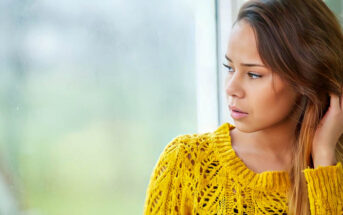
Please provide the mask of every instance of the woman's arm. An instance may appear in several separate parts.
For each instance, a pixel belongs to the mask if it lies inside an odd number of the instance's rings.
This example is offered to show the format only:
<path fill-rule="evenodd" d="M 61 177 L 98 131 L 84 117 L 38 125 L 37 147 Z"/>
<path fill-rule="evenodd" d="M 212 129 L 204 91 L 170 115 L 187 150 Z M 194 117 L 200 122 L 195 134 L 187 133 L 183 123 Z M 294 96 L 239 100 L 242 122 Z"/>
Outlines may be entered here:
<path fill-rule="evenodd" d="M 334 215 L 343 214 L 343 171 L 342 164 L 343 163 L 339 162 L 335 165 L 327 166 L 318 166 L 315 168 L 307 168 L 303 171 L 307 182 L 308 194 L 310 205 L 311 215 Z"/>

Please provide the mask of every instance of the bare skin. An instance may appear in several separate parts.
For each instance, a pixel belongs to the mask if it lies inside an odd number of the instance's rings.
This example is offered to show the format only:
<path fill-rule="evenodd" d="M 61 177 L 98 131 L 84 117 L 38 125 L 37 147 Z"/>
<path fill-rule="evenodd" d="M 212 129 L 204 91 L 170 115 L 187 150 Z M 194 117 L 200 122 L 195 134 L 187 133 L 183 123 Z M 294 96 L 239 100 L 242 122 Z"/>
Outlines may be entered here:
<path fill-rule="evenodd" d="M 228 71 L 225 83 L 226 94 L 229 105 L 234 105 L 243 111 L 249 113 L 246 117 L 238 119 L 234 119 L 236 128 L 231 130 L 232 145 L 236 153 L 246 165 L 249 168 L 257 173 L 276 170 L 281 171 L 285 171 L 290 167 L 293 154 L 293 145 L 295 141 L 295 130 L 298 116 L 300 112 L 295 111 L 295 105 L 299 98 L 300 94 L 296 92 L 284 81 L 275 73 L 272 76 L 272 71 L 264 66 L 259 55 L 253 30 L 248 23 L 243 21 L 238 23 L 233 27 L 228 44 L 227 55 L 230 60 L 226 64 L 231 67 Z M 263 65 L 250 67 L 241 65 L 243 63 Z M 258 76 L 251 75 L 251 73 L 258 75 Z"/>
<path fill-rule="evenodd" d="M 230 133 L 232 140 L 232 147 L 234 148 L 235 152 L 239 158 L 243 161 L 248 168 L 252 170 L 256 173 L 260 173 L 266 171 L 285 171 L 290 167 L 292 155 L 287 148 L 284 153 L 280 152 L 282 154 L 278 155 L 273 153 L 269 153 L 259 150 L 264 150 L 254 147 L 251 143 L 249 146 L 248 141 L 241 139 L 244 138 L 244 134 L 240 134 L 238 128 L 233 128 Z"/>

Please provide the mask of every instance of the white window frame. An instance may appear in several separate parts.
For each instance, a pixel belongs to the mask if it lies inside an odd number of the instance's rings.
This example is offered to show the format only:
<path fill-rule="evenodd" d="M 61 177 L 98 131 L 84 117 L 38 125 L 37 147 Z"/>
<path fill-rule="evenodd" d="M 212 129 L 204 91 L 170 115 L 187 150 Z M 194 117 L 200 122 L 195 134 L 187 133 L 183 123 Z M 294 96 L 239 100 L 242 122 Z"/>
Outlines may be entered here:
<path fill-rule="evenodd" d="M 195 58 L 196 80 L 197 110 L 197 130 L 199 133 L 208 131 L 214 128 L 218 123 L 218 109 L 217 86 L 217 63 L 216 42 L 217 38 L 216 31 L 216 6 L 215 1 L 202 0 L 198 0 L 195 4 Z"/>
<path fill-rule="evenodd" d="M 195 13 L 195 55 L 197 105 L 197 117 L 198 121 L 197 126 L 197 131 L 201 133 L 210 131 L 227 121 L 234 125 L 233 120 L 229 114 L 229 113 L 225 90 L 225 77 L 226 71 L 222 64 L 225 60 L 226 47 L 231 29 L 231 27 L 237 15 L 239 8 L 245 0 L 218 0 L 212 1 L 204 0 L 200 0 L 196 2 Z"/>

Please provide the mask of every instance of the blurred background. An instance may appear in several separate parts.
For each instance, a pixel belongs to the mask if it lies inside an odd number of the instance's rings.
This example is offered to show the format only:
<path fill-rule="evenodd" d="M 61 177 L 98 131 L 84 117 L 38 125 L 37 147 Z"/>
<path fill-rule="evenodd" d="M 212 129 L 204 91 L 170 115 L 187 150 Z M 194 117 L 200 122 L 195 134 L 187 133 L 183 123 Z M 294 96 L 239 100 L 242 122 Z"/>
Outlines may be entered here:
<path fill-rule="evenodd" d="M 177 135 L 205 131 L 209 123 L 213 128 L 227 119 L 218 109 L 220 105 L 217 96 L 220 90 L 215 79 L 204 85 L 206 77 L 221 77 L 220 60 L 217 53 L 226 48 L 225 38 L 218 39 L 219 32 L 230 27 L 222 17 L 233 17 L 244 0 L 220 1 L 168 0 L 164 1 L 114 0 L 91 1 L 87 0 L 0 0 L 0 115 L 0 214 L 58 215 L 71 214 L 89 215 L 132 214 L 142 214 L 147 186 L 154 166 L 165 145 Z M 341 0 L 325 1 L 339 17 L 343 17 L 343 4 Z M 208 96 L 201 92 L 211 92 Z M 214 102 L 218 105 L 211 107 Z"/>

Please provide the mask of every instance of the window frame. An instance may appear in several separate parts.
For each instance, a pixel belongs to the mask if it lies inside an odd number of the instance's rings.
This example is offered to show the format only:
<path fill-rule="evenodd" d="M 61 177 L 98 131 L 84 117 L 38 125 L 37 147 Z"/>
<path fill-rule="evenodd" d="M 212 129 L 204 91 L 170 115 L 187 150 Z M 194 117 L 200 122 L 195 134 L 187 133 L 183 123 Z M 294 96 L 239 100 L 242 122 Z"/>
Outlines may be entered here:
<path fill-rule="evenodd" d="M 198 118 L 197 129 L 198 132 L 206 132 L 214 129 L 223 123 L 227 121 L 233 124 L 233 120 L 229 114 L 228 106 L 226 98 L 225 87 L 225 79 L 226 69 L 221 65 L 225 60 L 225 55 L 228 39 L 232 25 L 240 7 L 246 0 L 218 0 L 212 1 L 198 0 L 195 9 L 195 58 L 196 78 L 197 112 L 197 120 Z"/>

